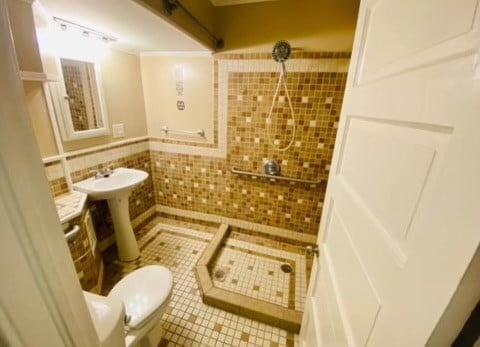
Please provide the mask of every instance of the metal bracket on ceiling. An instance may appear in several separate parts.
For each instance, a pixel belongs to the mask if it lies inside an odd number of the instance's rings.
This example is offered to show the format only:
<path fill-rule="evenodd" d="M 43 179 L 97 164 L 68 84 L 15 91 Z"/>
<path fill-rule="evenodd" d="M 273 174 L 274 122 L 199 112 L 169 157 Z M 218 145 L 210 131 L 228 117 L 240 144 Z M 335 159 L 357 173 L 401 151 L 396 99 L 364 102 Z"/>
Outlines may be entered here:
<path fill-rule="evenodd" d="M 166 12 L 170 15 L 172 15 L 173 11 L 178 8 L 178 4 L 176 0 L 163 0 L 163 6 Z"/>
<path fill-rule="evenodd" d="M 176 0 L 163 0 L 163 7 L 165 11 L 168 15 L 172 15 L 175 9 L 180 9 L 192 20 L 207 34 L 214 43 L 216 48 L 220 49 L 224 47 L 224 43 L 223 39 L 219 39 L 192 14 L 180 1 Z"/>

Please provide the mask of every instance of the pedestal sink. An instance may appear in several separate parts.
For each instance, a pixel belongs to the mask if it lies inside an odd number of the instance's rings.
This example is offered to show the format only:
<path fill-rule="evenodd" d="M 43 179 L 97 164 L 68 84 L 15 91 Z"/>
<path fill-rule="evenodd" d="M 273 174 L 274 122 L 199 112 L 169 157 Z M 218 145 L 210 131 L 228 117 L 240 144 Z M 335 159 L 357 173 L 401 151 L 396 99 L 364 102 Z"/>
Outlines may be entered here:
<path fill-rule="evenodd" d="M 99 177 L 92 177 L 76 183 L 73 186 L 74 189 L 88 194 L 89 198 L 93 200 L 107 200 L 108 205 L 111 213 L 119 256 L 120 261 L 131 261 L 139 257 L 139 248 L 132 228 L 129 214 L 128 197 L 133 189 L 148 178 L 148 173 L 140 170 L 125 168 L 117 168 L 107 175 Z"/>

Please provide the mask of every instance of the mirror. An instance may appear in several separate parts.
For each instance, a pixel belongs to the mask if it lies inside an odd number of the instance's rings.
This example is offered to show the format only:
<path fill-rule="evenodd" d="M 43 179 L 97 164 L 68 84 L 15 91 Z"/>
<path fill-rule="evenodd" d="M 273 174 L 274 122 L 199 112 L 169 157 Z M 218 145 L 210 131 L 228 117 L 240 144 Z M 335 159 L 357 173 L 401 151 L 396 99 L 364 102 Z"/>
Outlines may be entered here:
<path fill-rule="evenodd" d="M 103 120 L 99 111 L 99 99 L 95 79 L 94 63 L 92 63 L 69 59 L 60 58 L 67 98 L 69 105 L 71 120 L 74 131 L 80 131 L 103 128 Z"/>
<path fill-rule="evenodd" d="M 57 98 L 58 106 L 59 122 L 62 126 L 62 136 L 65 141 L 107 135 L 109 134 L 107 115 L 103 97 L 100 74 L 99 63 L 72 59 L 68 58 L 59 58 L 59 63 L 63 82 L 59 82 L 57 86 Z"/>

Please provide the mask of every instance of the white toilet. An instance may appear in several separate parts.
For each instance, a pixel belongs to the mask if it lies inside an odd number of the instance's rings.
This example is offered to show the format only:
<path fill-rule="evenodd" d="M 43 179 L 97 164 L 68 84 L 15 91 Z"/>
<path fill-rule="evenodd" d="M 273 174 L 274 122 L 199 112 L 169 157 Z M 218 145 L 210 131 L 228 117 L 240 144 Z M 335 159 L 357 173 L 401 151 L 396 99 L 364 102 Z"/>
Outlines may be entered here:
<path fill-rule="evenodd" d="M 85 294 L 97 331 L 102 343 L 102 347 L 118 347 L 118 342 L 114 345 L 109 341 L 118 341 L 119 336 L 111 336 L 118 335 L 118 331 L 122 331 L 126 347 L 144 347 L 157 346 L 161 339 L 162 335 L 160 320 L 170 300 L 173 283 L 173 276 L 167 268 L 157 265 L 149 265 L 141 268 L 127 275 L 114 286 L 106 298 L 89 293 Z M 105 314 L 105 308 L 99 308 L 100 312 L 94 312 L 100 301 L 103 306 L 108 306 L 110 315 Z M 124 329 L 112 328 L 112 321 L 119 325 L 123 325 Z M 118 309 L 119 303 L 123 304 L 124 311 Z M 109 324 L 102 323 L 102 320 L 108 320 Z M 107 326 L 109 331 L 104 331 Z"/>

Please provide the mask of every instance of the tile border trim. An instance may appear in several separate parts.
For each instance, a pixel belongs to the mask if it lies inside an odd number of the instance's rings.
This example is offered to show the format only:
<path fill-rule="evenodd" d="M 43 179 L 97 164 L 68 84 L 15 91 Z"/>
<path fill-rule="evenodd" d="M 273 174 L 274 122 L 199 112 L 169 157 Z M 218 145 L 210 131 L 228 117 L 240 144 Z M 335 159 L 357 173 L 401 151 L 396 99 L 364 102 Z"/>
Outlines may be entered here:
<path fill-rule="evenodd" d="M 146 136 L 140 136 L 142 137 L 137 137 L 120 141 L 117 141 L 106 144 L 90 147 L 83 149 L 67 152 L 61 155 L 58 155 L 47 157 L 42 158 L 43 163 L 46 164 L 55 162 L 59 162 L 63 158 L 70 158 L 78 156 L 83 155 L 89 154 L 93 152 L 102 151 L 118 147 L 122 147 L 128 145 L 139 142 L 148 141 L 150 137 Z"/>
<path fill-rule="evenodd" d="M 200 257 L 195 267 L 195 275 L 202 297 L 202 301 L 206 304 L 271 325 L 281 328 L 294 333 L 299 333 L 301 325 L 303 313 L 261 300 L 250 297 L 223 289 L 214 286 L 210 275 L 209 268 L 225 240 L 228 236 L 230 229 L 227 224 L 222 224 Z"/>
<path fill-rule="evenodd" d="M 306 234 L 285 229 L 237 219 L 206 213 L 180 209 L 158 204 L 156 206 L 156 212 L 163 213 L 205 221 L 231 225 L 239 228 L 256 231 L 273 236 L 292 240 L 304 243 L 315 244 L 317 241 L 317 235 Z"/>

